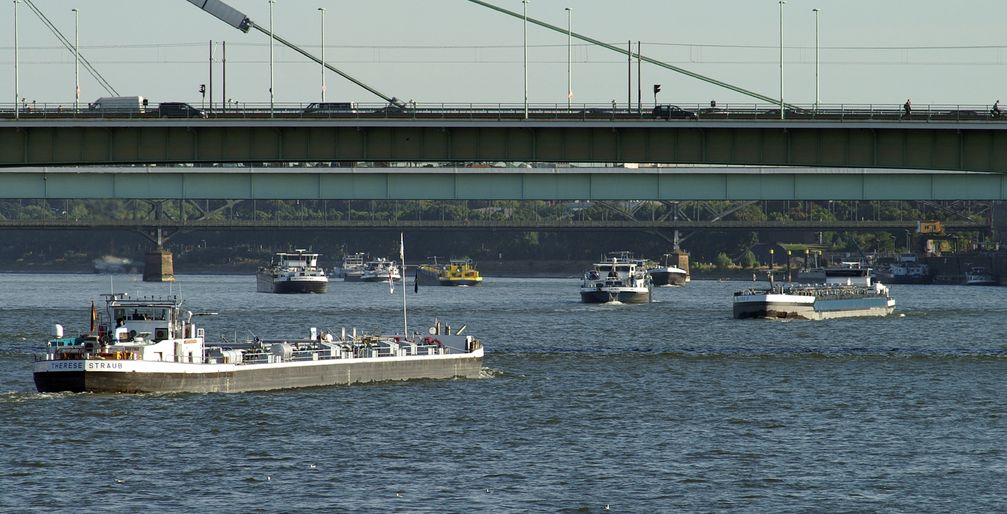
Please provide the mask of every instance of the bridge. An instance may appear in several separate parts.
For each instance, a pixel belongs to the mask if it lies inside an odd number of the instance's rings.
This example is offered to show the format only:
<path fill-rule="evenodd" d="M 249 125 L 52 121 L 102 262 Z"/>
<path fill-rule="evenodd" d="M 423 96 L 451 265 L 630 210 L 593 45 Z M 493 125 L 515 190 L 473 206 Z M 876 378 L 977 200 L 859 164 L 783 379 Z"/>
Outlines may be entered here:
<path fill-rule="evenodd" d="M 359 220 L 333 219 L 326 220 L 218 219 L 181 219 L 81 220 L 58 216 L 39 219 L 14 219 L 0 220 L 0 230 L 136 230 L 172 234 L 183 230 L 192 231 L 240 230 L 253 231 L 276 230 L 317 230 L 372 231 L 377 230 L 410 231 L 474 230 L 481 231 L 539 231 L 554 232 L 620 230 L 666 231 L 757 231 L 761 230 L 805 232 L 835 231 L 840 232 L 914 231 L 919 227 L 915 221 L 893 220 L 840 221 L 828 220 L 796 221 L 675 220 L 620 220 L 610 221 L 567 219 L 563 220 Z M 943 229 L 948 232 L 986 231 L 990 229 L 989 222 L 957 220 L 942 223 Z"/>
<path fill-rule="evenodd" d="M 717 167 L 641 167 L 637 169 L 593 166 L 529 168 L 521 167 L 334 167 L 305 164 L 294 167 L 281 165 L 262 167 L 235 166 L 231 167 L 151 166 L 47 167 L 0 168 L 0 199 L 91 199 L 348 200 L 644 200 L 667 201 L 712 200 L 999 200 L 1007 198 L 1007 174 L 993 173 L 950 172 L 922 170 L 890 170 L 859 168 Z"/>
<path fill-rule="evenodd" d="M 542 113 L 529 119 L 512 119 L 506 112 L 433 112 L 411 111 L 339 117 L 262 117 L 258 114 L 235 112 L 203 119 L 162 119 L 139 116 L 98 118 L 45 116 L 0 120 L 0 167 L 29 166 L 318 162 L 379 163 L 412 162 L 449 163 L 487 162 L 632 163 L 908 169 L 1005 173 L 1007 166 L 1007 122 L 970 113 L 937 111 L 904 118 L 885 110 L 869 113 L 840 112 L 836 116 L 794 115 L 785 120 L 760 118 L 758 109 L 751 117 L 729 111 L 710 113 L 696 119 L 664 119 L 639 115 Z"/>

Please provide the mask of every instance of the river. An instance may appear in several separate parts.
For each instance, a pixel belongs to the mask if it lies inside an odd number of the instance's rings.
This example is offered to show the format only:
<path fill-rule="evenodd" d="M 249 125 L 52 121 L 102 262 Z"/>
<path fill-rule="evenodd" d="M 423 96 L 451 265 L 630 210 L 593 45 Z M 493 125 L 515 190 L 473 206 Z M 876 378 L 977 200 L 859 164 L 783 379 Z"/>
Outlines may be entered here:
<path fill-rule="evenodd" d="M 655 303 L 640 305 L 590 305 L 579 303 L 577 279 L 487 279 L 482 288 L 408 287 L 410 326 L 422 330 L 438 319 L 480 338 L 487 348 L 482 379 L 376 384 L 239 394 L 108 395 L 35 393 L 31 375 L 32 354 L 42 351 L 52 323 L 60 322 L 71 334 L 86 328 L 91 301 L 113 288 L 133 295 L 177 293 L 192 312 L 216 312 L 198 319 L 210 339 L 306 335 L 309 328 L 401 331 L 401 290 L 389 295 L 387 285 L 333 282 L 327 295 L 256 294 L 254 276 L 182 275 L 174 285 L 144 283 L 134 275 L 0 274 L 0 511 L 463 512 L 651 512 L 697 511 L 838 512 L 1000 511 L 1005 502 L 1007 420 L 1002 391 L 1007 369 L 1007 287 L 894 285 L 897 313 L 887 318 L 804 321 L 733 320 L 730 295 L 752 283 L 705 281 L 655 291 Z"/>

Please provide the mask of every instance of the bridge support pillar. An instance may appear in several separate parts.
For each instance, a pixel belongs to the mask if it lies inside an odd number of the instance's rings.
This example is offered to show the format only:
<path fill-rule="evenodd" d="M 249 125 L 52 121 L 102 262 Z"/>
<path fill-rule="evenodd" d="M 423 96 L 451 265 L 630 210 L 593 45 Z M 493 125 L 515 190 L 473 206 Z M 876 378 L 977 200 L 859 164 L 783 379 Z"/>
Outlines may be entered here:
<path fill-rule="evenodd" d="M 174 282 L 173 263 L 173 255 L 169 250 L 159 247 L 151 252 L 146 253 L 143 275 L 143 281 L 148 282 Z"/>
<path fill-rule="evenodd" d="M 687 272 L 686 279 L 686 282 L 691 281 L 691 272 L 689 266 L 689 253 L 677 248 L 671 253 L 672 259 L 672 263 L 677 267 Z"/>

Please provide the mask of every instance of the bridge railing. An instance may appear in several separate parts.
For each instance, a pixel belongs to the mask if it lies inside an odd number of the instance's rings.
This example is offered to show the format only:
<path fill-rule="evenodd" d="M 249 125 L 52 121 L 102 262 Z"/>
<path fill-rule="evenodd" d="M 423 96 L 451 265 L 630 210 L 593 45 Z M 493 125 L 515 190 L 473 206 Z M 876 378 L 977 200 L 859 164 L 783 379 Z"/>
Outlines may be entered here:
<path fill-rule="evenodd" d="M 215 104 L 212 110 L 205 105 L 197 106 L 192 121 L 197 122 L 203 112 L 210 119 L 423 119 L 513 120 L 524 118 L 524 104 L 492 103 L 409 103 L 400 105 L 353 103 L 349 108 L 318 109 L 309 107 L 310 103 L 277 103 L 271 108 L 268 103 L 229 102 L 225 105 Z M 675 105 L 681 110 L 655 110 L 655 104 L 634 105 L 578 103 L 530 104 L 529 118 L 540 120 L 669 120 L 780 120 L 779 105 L 741 102 L 742 103 L 702 104 L 694 103 L 658 104 L 662 106 Z M 785 120 L 861 121 L 865 120 L 926 122 L 931 121 L 959 121 L 1006 122 L 1007 117 L 994 112 L 990 104 L 932 104 L 913 106 L 908 114 L 902 104 L 840 104 L 794 105 L 784 112 Z M 25 119 L 129 119 L 146 120 L 160 118 L 156 103 L 140 111 L 119 111 L 108 109 L 93 109 L 84 104 L 75 109 L 72 103 L 47 103 L 32 102 L 21 104 L 18 115 Z M 14 103 L 0 104 L 0 118 L 9 119 L 15 116 Z"/>

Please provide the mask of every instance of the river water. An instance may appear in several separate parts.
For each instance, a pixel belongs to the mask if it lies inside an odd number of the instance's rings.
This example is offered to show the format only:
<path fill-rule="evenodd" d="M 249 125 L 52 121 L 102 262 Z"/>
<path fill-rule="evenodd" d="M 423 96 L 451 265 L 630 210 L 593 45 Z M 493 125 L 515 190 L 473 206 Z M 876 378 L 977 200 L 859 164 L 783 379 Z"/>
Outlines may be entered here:
<path fill-rule="evenodd" d="M 579 303 L 577 279 L 489 279 L 479 288 L 427 287 L 408 292 L 410 326 L 422 330 L 437 318 L 482 339 L 487 348 L 483 379 L 377 384 L 240 394 L 107 395 L 35 393 L 31 375 L 32 352 L 41 352 L 52 323 L 61 322 L 72 334 L 87 327 L 90 302 L 111 288 L 134 295 L 167 293 L 169 285 L 144 283 L 134 276 L 0 274 L 0 511 L 463 512 L 545 512 L 810 511 L 852 512 L 1001 511 L 1007 498 L 1007 413 L 1002 394 L 1007 368 L 1007 288 L 896 285 L 897 313 L 887 318 L 819 321 L 732 320 L 731 293 L 751 283 L 696 281 L 685 287 L 655 290 L 655 303 L 643 305 L 588 305 Z M 306 335 L 309 327 L 397 332 L 402 325 L 400 289 L 390 296 L 386 285 L 334 282 L 325 296 L 256 294 L 253 276 L 180 276 L 171 291 L 183 294 L 188 310 L 217 312 L 200 319 L 209 339 Z"/>

